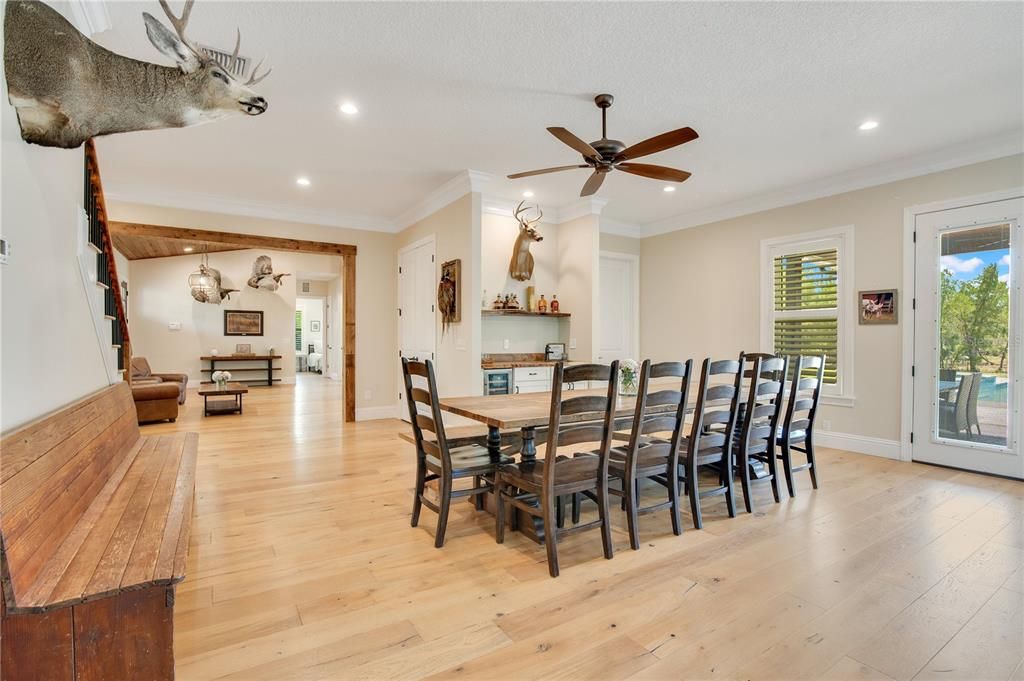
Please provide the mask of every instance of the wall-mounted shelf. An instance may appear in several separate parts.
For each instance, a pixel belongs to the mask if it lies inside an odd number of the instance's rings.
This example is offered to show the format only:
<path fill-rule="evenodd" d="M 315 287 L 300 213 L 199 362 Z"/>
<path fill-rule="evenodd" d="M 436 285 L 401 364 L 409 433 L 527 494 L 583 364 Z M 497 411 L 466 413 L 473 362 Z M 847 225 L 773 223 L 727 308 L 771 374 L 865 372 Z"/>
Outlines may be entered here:
<path fill-rule="evenodd" d="M 553 313 L 548 312 L 544 313 L 521 310 L 503 310 L 487 309 L 481 311 L 483 316 L 506 316 L 529 317 L 554 318 L 568 318 L 572 314 L 563 312 Z"/>

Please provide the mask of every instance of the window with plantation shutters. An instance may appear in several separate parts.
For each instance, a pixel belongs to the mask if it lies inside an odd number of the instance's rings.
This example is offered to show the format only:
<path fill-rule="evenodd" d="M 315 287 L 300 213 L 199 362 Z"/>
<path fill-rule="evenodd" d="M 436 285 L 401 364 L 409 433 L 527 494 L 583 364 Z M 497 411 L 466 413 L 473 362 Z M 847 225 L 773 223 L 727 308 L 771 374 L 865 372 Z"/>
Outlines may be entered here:
<path fill-rule="evenodd" d="M 781 355 L 826 355 L 823 395 L 852 400 L 852 357 L 849 340 L 852 292 L 845 287 L 848 267 L 852 272 L 852 228 L 840 228 L 800 236 L 766 240 L 762 244 L 764 282 L 762 294 L 762 349 Z"/>
<path fill-rule="evenodd" d="M 774 353 L 782 355 L 826 355 L 824 382 L 835 386 L 838 380 L 839 310 L 838 285 L 838 248 L 778 255 L 773 259 L 774 337 Z"/>
<path fill-rule="evenodd" d="M 295 350 L 301 352 L 303 348 L 302 336 L 303 322 L 303 315 L 301 310 L 295 310 Z"/>

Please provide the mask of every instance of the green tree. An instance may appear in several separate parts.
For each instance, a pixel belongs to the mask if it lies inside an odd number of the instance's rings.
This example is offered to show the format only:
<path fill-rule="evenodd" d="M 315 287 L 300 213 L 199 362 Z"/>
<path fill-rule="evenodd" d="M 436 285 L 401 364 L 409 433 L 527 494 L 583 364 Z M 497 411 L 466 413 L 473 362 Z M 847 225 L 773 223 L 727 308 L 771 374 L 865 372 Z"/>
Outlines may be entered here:
<path fill-rule="evenodd" d="M 948 271 L 943 271 L 940 282 L 941 316 L 940 367 L 955 368 L 965 362 L 969 371 L 978 371 L 982 363 L 993 364 L 992 357 L 1002 357 L 1008 346 L 1008 327 L 1009 291 L 1006 283 L 1000 281 L 996 264 L 989 264 L 976 279 L 961 282 L 954 279 Z"/>

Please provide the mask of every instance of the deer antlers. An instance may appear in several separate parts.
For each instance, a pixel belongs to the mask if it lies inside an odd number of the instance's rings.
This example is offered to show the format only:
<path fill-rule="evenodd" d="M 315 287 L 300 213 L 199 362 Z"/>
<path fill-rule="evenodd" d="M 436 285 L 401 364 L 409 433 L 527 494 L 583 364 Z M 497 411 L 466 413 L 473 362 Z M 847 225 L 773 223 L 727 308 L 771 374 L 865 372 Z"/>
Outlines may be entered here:
<path fill-rule="evenodd" d="M 182 42 L 189 46 L 197 54 L 201 53 L 192 42 L 186 37 L 185 32 L 195 0 L 186 0 L 181 15 L 177 16 L 172 12 L 166 0 L 158 0 L 168 20 L 178 35 Z M 272 68 L 268 69 L 263 75 L 257 76 L 258 71 L 266 57 L 264 57 L 256 65 L 245 84 L 247 86 L 258 84 L 272 72 Z M 240 29 L 236 29 L 236 43 L 230 61 L 226 67 L 229 72 L 234 72 L 238 62 L 241 39 Z"/>
<path fill-rule="evenodd" d="M 524 207 L 525 201 L 521 201 L 516 208 L 513 214 L 513 217 L 524 226 L 530 227 L 539 222 L 543 215 L 543 213 L 538 204 L 536 207 L 538 214 L 536 218 L 532 220 L 525 220 L 520 216 L 531 208 L 527 206 Z"/>

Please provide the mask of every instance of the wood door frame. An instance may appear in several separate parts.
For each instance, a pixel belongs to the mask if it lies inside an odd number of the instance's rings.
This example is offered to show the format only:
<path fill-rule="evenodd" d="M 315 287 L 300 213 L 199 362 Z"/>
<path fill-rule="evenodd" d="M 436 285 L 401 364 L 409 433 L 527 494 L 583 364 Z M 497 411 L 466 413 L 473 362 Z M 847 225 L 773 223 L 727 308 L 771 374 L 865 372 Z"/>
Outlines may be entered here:
<path fill-rule="evenodd" d="M 148 236 L 186 241 L 202 241 L 237 246 L 241 248 L 261 248 L 265 249 L 341 256 L 342 261 L 343 293 L 343 332 L 344 400 L 345 422 L 355 422 L 356 380 L 355 374 L 356 346 L 356 310 L 355 305 L 356 283 L 356 263 L 357 247 L 353 245 L 266 236 L 260 235 L 114 221 L 107 224 L 111 234 L 119 233 L 136 236 Z"/>
<path fill-rule="evenodd" d="M 914 409 L 914 381 L 912 375 L 915 359 L 915 328 L 916 320 L 914 312 L 916 280 L 916 219 L 920 215 L 1005 200 L 1010 200 L 1024 196 L 1024 186 L 910 206 L 904 209 L 903 248 L 903 274 L 902 279 L 903 295 L 899 296 L 902 352 L 900 443 L 900 461 L 912 461 L 913 449 L 910 436 L 913 429 Z"/>

